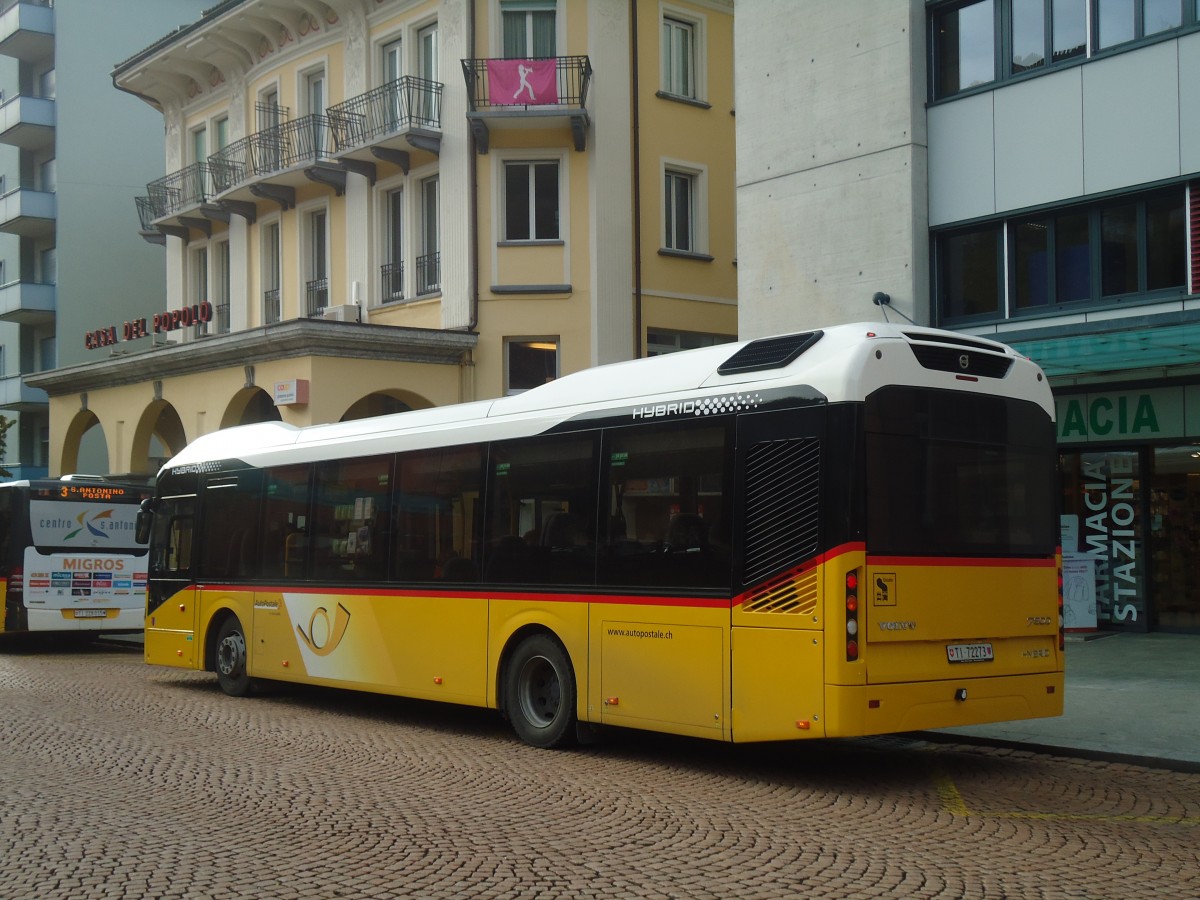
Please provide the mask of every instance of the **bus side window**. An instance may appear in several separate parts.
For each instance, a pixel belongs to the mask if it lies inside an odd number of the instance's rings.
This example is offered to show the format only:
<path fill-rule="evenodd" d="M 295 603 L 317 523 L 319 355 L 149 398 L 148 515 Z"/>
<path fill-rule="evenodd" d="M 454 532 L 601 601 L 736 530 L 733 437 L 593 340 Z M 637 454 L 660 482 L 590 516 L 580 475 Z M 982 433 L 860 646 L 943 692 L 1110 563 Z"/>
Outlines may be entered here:
<path fill-rule="evenodd" d="M 192 565 L 192 552 L 194 517 L 194 497 L 180 498 L 167 498 L 161 505 L 154 518 L 155 533 L 151 542 L 154 552 L 149 562 L 150 574 L 171 576 L 189 573 Z"/>
<path fill-rule="evenodd" d="M 707 422 L 608 429 L 605 438 L 607 518 L 609 529 L 599 562 L 599 583 L 618 586 L 728 588 L 731 582 L 729 467 L 731 446 L 726 425 Z"/>
<path fill-rule="evenodd" d="M 483 448 L 477 444 L 401 454 L 398 460 L 398 474 L 393 503 L 393 579 L 402 582 L 426 582 L 434 580 L 459 583 L 473 583 L 479 580 L 480 531 L 482 524 L 478 511 L 483 475 Z"/>
<path fill-rule="evenodd" d="M 387 572 L 389 514 L 392 456 L 339 460 L 318 464 L 316 476 L 316 498 L 313 515 L 315 534 L 312 550 L 313 578 L 328 580 L 384 580 Z"/>
<path fill-rule="evenodd" d="M 501 583 L 521 583 L 594 585 L 595 581 L 596 553 L 596 486 L 598 441 L 593 434 L 551 436 L 494 443 L 489 464 L 487 545 L 485 549 L 486 580 Z"/>
<path fill-rule="evenodd" d="M 199 577 L 208 580 L 240 580 L 254 577 L 257 557 L 257 530 L 253 525 L 257 520 L 260 477 L 255 471 L 232 476 L 223 475 L 211 478 L 206 485 L 203 496 L 203 522 L 200 546 L 202 554 Z"/>
<path fill-rule="evenodd" d="M 310 465 L 302 464 L 268 470 L 264 475 L 262 517 L 258 573 L 260 578 L 298 580 L 304 578 L 308 546 Z"/>

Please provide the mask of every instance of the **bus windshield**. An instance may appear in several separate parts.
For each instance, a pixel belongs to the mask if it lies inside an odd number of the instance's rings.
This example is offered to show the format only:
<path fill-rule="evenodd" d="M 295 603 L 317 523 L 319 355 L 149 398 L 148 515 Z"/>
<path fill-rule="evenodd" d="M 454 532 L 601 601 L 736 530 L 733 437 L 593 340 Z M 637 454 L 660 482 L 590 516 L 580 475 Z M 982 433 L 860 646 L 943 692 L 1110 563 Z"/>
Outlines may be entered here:
<path fill-rule="evenodd" d="M 1052 556 L 1056 548 L 1054 445 L 1053 426 L 1033 404 L 1009 398 L 894 386 L 873 393 L 866 403 L 867 497 L 868 548 L 872 554 L 924 556 Z"/>

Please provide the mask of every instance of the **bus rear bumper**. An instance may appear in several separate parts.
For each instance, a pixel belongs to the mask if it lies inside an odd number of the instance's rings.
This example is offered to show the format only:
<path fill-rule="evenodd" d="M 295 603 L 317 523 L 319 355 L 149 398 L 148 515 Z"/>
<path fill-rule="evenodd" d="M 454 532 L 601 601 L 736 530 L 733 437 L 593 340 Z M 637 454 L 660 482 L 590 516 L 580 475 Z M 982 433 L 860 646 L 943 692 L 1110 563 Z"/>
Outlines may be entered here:
<path fill-rule="evenodd" d="M 825 734 L 829 737 L 847 737 L 953 727 L 1035 718 L 1054 717 L 1062 714 L 1064 675 L 1059 671 L 1039 674 L 991 677 L 930 682 L 851 686 L 827 685 L 826 690 L 826 713 Z"/>
<path fill-rule="evenodd" d="M 140 632 L 144 627 L 144 612 L 140 606 L 132 608 L 88 608 L 83 610 L 67 609 L 27 609 L 28 631 L 34 632 Z M 80 616 L 77 612 L 87 612 L 87 616 Z"/>

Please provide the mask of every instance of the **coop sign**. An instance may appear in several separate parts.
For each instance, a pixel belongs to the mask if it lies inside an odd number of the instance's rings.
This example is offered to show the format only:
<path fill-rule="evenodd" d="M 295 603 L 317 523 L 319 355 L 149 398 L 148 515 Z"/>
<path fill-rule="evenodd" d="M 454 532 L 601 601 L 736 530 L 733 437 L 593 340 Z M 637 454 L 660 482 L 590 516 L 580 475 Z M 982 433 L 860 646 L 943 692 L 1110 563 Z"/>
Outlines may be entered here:
<path fill-rule="evenodd" d="M 1185 438 L 1200 428 L 1200 386 L 1180 386 L 1128 391 L 1061 395 L 1056 398 L 1056 413 L 1059 442 L 1063 444 L 1155 440 L 1165 438 Z"/>
<path fill-rule="evenodd" d="M 124 322 L 121 326 L 109 325 L 86 332 L 84 341 L 86 349 L 91 350 L 114 346 L 123 341 L 130 341 L 156 334 L 168 332 L 212 321 L 213 309 L 211 303 L 205 302 L 154 314 L 151 318 L 140 318 Z"/>

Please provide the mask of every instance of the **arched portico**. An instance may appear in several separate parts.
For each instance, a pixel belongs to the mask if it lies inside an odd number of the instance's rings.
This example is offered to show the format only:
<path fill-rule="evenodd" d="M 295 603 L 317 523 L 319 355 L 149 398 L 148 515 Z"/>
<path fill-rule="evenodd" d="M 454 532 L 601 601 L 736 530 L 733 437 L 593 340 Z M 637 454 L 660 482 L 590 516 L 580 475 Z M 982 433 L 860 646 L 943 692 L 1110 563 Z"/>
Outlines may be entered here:
<path fill-rule="evenodd" d="M 221 429 L 240 425 L 282 420 L 279 410 L 268 393 L 260 387 L 252 386 L 238 391 L 226 406 L 220 425 Z"/>
<path fill-rule="evenodd" d="M 65 433 L 57 472 L 64 473 L 111 474 L 111 456 L 103 426 L 94 412 L 81 408 L 70 421 Z"/>
<path fill-rule="evenodd" d="M 136 427 L 131 448 L 131 471 L 137 473 L 154 474 L 166 460 L 183 449 L 187 442 L 185 431 L 175 407 L 165 401 L 157 400 L 147 406 Z"/>
<path fill-rule="evenodd" d="M 367 394 L 352 404 L 341 417 L 340 421 L 348 421 L 376 416 L 385 415 L 416 409 L 431 408 L 434 404 L 425 398 L 412 392 L 398 389 L 388 389 Z"/>

